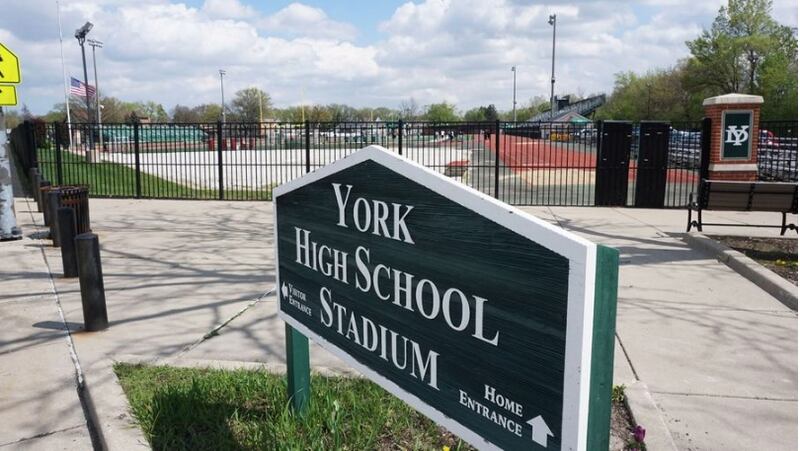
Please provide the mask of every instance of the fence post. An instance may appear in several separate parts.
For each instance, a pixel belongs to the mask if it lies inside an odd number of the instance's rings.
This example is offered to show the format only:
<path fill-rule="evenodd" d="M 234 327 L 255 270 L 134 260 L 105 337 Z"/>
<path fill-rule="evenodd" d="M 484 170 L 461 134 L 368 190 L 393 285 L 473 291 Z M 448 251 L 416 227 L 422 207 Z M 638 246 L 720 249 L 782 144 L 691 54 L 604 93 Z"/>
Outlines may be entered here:
<path fill-rule="evenodd" d="M 62 161 L 61 148 L 61 144 L 60 127 L 56 126 L 55 131 L 55 148 L 56 156 L 56 185 L 63 185 Z"/>
<path fill-rule="evenodd" d="M 398 153 L 401 157 L 403 155 L 403 151 L 402 147 L 403 141 L 403 134 L 404 124 L 402 119 L 401 119 L 399 120 L 398 121 Z"/>
<path fill-rule="evenodd" d="M 218 196 L 219 200 L 224 200 L 224 191 L 223 168 L 223 155 L 222 151 L 223 129 L 221 120 L 217 120 L 217 151 L 218 173 Z"/>
<path fill-rule="evenodd" d="M 494 197 L 499 200 L 499 178 L 500 158 L 499 154 L 500 150 L 500 122 L 498 118 L 495 124 L 495 153 L 494 190 Z"/>
<path fill-rule="evenodd" d="M 286 356 L 287 366 L 287 382 L 288 396 L 294 412 L 301 416 L 305 414 L 310 396 L 310 372 L 309 349 L 308 338 L 287 323 L 285 327 Z"/>
<path fill-rule="evenodd" d="M 136 198 L 141 198 L 142 194 L 141 185 L 141 178 L 140 155 L 139 123 L 138 121 L 134 121 L 133 128 L 134 126 L 134 145 L 135 167 L 135 190 Z"/>
<path fill-rule="evenodd" d="M 34 124 L 29 124 L 26 130 L 28 134 L 26 141 L 28 143 L 27 150 L 28 154 L 26 158 L 28 163 L 29 167 L 38 167 L 38 163 L 37 150 L 38 146 L 36 140 L 36 132 Z"/>
<path fill-rule="evenodd" d="M 709 169 L 711 145 L 712 122 L 711 118 L 705 117 L 702 122 L 700 163 L 699 174 L 701 179 L 709 179 Z"/>
<path fill-rule="evenodd" d="M 305 127 L 305 172 L 308 173 L 311 171 L 310 166 L 310 121 L 306 120 L 304 125 Z"/>

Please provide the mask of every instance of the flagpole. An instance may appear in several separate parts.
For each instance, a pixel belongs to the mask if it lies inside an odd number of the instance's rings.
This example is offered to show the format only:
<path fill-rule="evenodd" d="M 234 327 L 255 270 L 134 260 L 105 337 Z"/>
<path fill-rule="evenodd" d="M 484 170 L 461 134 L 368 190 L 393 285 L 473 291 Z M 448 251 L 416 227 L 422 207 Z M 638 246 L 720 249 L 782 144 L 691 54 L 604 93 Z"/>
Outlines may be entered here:
<path fill-rule="evenodd" d="M 63 39 L 60 12 L 60 5 L 59 1 L 56 1 L 57 6 L 57 10 L 59 34 L 60 49 L 62 68 L 62 75 L 64 86 L 64 94 L 68 128 L 69 142 L 70 149 L 72 149 L 72 139 L 71 118 L 69 100 L 68 89 L 63 51 Z"/>

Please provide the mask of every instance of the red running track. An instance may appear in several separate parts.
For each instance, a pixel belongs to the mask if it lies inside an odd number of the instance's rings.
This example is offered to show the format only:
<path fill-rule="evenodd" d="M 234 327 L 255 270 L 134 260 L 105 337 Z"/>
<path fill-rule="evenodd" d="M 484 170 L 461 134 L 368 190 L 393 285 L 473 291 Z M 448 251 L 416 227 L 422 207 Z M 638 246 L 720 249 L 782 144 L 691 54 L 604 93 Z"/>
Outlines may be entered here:
<path fill-rule="evenodd" d="M 514 172 L 524 172 L 541 169 L 573 169 L 596 170 L 596 153 L 595 149 L 587 150 L 582 150 L 572 143 L 566 143 L 552 142 L 547 140 L 505 135 L 501 134 L 499 146 L 500 150 L 499 155 L 502 162 Z M 667 172 L 667 183 L 696 183 L 698 179 L 695 170 L 676 168 L 669 168 Z M 494 151 L 495 145 L 495 135 L 491 135 L 490 141 L 481 136 L 476 136 L 475 139 L 489 149 Z M 636 176 L 636 162 L 632 160 L 629 169 L 628 180 L 634 180 Z"/>

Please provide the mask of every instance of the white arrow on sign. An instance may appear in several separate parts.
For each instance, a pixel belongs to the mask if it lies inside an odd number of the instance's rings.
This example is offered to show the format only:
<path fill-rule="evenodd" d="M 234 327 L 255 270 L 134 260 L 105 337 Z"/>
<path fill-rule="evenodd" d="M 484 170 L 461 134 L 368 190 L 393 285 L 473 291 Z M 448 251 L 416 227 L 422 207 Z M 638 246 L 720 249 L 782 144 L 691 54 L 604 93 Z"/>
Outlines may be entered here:
<path fill-rule="evenodd" d="M 288 291 L 287 287 L 285 283 L 283 283 L 281 288 L 281 292 L 284 298 L 287 297 Z"/>
<path fill-rule="evenodd" d="M 532 429 L 532 440 L 538 444 L 546 448 L 547 446 L 548 436 L 554 436 L 552 432 L 549 428 L 544 420 L 541 415 L 538 416 L 527 421 L 526 423 L 531 425 Z"/>

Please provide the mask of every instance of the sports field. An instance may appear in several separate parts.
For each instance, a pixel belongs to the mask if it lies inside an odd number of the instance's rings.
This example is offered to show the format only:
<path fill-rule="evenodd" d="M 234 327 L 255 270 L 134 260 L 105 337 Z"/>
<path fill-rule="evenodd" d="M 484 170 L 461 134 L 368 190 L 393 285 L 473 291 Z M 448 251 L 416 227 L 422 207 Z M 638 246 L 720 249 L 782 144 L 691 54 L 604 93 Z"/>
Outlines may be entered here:
<path fill-rule="evenodd" d="M 259 188 L 276 186 L 303 175 L 306 171 L 306 149 L 285 149 L 259 150 L 246 149 L 222 152 L 222 177 L 224 189 Z M 219 173 L 218 154 L 214 151 L 186 151 L 182 152 L 141 153 L 139 157 L 139 167 L 143 173 L 186 186 L 204 189 L 213 189 L 219 187 Z M 435 147 L 420 147 L 409 149 L 404 156 L 441 173 L 446 173 L 450 163 L 469 159 L 470 149 L 449 149 L 446 153 Z M 345 157 L 354 151 L 350 149 L 317 148 L 309 150 L 309 166 L 313 170 Z M 102 161 L 114 163 L 132 168 L 136 165 L 135 156 L 129 153 L 104 153 L 101 157 Z"/>
<path fill-rule="evenodd" d="M 314 142 L 308 147 L 261 139 L 237 141 L 236 146 L 226 143 L 224 151 L 218 152 L 216 145 L 173 142 L 140 144 L 138 160 L 131 143 L 119 143 L 98 154 L 99 162 L 86 162 L 83 152 L 64 150 L 61 154 L 62 168 L 61 173 L 64 183 L 90 185 L 92 195 L 130 197 L 214 199 L 221 197 L 228 199 L 270 199 L 273 187 L 303 175 L 307 166 L 313 170 L 345 157 L 363 147 L 364 143 L 331 139 L 326 142 Z M 403 142 L 403 156 L 485 193 L 515 205 L 594 205 L 596 178 L 596 148 L 593 143 L 575 142 L 559 142 L 515 136 L 501 135 L 498 146 L 496 135 L 465 134 L 452 137 L 406 136 Z M 667 190 L 665 200 L 666 206 L 682 206 L 698 180 L 694 169 L 670 168 L 667 173 Z M 56 180 L 56 156 L 52 150 L 40 149 L 39 161 L 51 180 Z M 628 204 L 633 204 L 637 177 L 636 161 L 632 159 L 628 173 Z M 382 143 L 397 151 L 397 139 Z"/>

